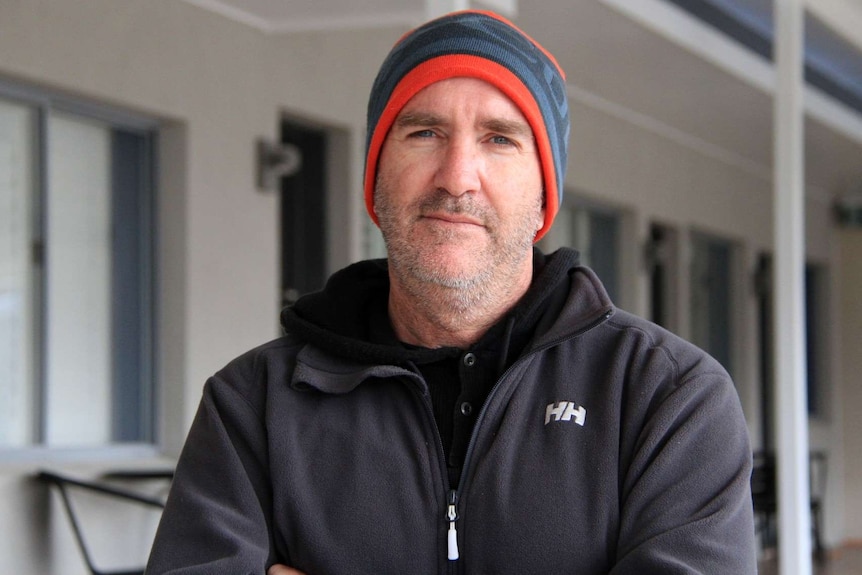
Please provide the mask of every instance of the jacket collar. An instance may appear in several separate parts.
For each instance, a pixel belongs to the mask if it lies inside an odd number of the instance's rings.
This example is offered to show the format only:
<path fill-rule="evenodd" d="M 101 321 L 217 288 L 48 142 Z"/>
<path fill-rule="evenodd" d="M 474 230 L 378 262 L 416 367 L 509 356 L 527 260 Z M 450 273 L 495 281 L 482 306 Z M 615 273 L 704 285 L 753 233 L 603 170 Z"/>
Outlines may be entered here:
<path fill-rule="evenodd" d="M 348 317 L 360 318 L 363 305 L 366 313 L 385 313 L 385 303 L 389 288 L 384 260 L 355 264 L 334 275 L 324 291 L 300 300 L 295 308 L 288 308 L 281 314 L 285 329 L 308 342 L 299 354 L 291 385 L 297 389 L 313 388 L 328 393 L 347 393 L 369 378 L 403 376 L 422 381 L 414 364 L 434 359 L 431 355 L 450 354 L 452 350 L 419 350 L 370 342 L 362 331 L 369 323 L 338 328 L 339 310 Z M 532 341 L 525 349 L 533 349 L 570 336 L 592 325 L 613 311 L 613 305 L 599 279 L 589 268 L 578 265 L 577 252 L 563 248 L 549 256 L 537 255 L 544 259 L 539 277 L 550 283 L 542 296 L 536 295 L 543 290 L 531 289 L 512 314 L 539 315 Z M 356 272 L 362 278 L 371 279 L 370 283 L 362 282 L 350 292 L 348 287 L 356 282 Z M 352 309 L 342 309 L 349 301 Z"/>
<path fill-rule="evenodd" d="M 298 391 L 313 389 L 330 394 L 347 394 L 368 378 L 406 377 L 414 379 L 418 384 L 422 379 L 415 371 L 395 365 L 363 363 L 340 357 L 313 345 L 307 345 L 298 352 L 290 386 Z"/>

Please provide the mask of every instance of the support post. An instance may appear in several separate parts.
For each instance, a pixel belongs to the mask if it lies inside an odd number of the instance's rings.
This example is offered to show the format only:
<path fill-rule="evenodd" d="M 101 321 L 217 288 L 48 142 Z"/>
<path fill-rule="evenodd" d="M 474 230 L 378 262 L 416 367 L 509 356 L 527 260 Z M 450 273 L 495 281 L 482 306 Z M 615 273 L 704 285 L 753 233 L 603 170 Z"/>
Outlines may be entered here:
<path fill-rule="evenodd" d="M 779 572 L 783 575 L 811 575 L 812 569 L 808 461 L 808 434 L 804 308 L 804 126 L 803 89 L 804 12 L 802 0 L 774 0 L 776 84 L 774 98 L 774 179 L 775 297 L 776 437 L 778 472 Z"/>

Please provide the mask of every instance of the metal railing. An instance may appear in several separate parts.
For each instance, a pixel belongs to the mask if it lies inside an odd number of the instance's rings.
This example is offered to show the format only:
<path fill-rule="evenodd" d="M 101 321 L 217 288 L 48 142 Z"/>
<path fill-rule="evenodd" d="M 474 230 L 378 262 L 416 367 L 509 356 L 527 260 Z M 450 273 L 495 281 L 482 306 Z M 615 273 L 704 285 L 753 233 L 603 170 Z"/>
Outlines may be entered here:
<path fill-rule="evenodd" d="M 97 568 L 87 544 L 84 529 L 72 503 L 70 488 L 82 489 L 103 496 L 148 507 L 163 509 L 165 502 L 161 499 L 110 484 L 109 481 L 121 481 L 126 482 L 160 480 L 170 481 L 173 477 L 173 470 L 142 471 L 138 470 L 119 470 L 102 474 L 98 480 L 86 480 L 71 477 L 51 471 L 41 471 L 36 478 L 58 489 L 78 546 L 91 575 L 143 575 L 145 568 L 118 570 L 102 570 Z"/>

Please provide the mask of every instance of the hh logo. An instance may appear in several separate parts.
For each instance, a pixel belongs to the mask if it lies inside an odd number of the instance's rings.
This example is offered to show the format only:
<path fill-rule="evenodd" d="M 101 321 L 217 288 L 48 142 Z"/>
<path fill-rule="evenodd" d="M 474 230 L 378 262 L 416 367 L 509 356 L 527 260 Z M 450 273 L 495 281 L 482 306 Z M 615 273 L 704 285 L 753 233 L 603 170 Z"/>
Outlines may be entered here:
<path fill-rule="evenodd" d="M 546 407 L 545 426 L 552 421 L 558 422 L 561 421 L 572 421 L 574 418 L 574 422 L 581 426 L 584 426 L 586 414 L 586 409 L 581 406 L 577 406 L 574 402 L 562 401 L 555 404 L 550 404 Z"/>

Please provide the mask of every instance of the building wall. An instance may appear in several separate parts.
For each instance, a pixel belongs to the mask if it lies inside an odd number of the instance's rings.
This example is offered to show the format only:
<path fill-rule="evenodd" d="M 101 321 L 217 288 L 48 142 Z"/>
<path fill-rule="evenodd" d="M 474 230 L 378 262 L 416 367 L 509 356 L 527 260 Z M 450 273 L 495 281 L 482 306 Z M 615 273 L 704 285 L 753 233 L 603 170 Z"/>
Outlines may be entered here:
<path fill-rule="evenodd" d="M 254 142 L 259 137 L 276 138 L 282 114 L 298 118 L 341 133 L 332 208 L 336 225 L 348 231 L 330 246 L 331 269 L 360 257 L 365 216 L 361 188 L 366 96 L 379 62 L 403 30 L 371 30 L 269 36 L 182 2 L 118 2 L 114 0 L 4 0 L 0 5 L 0 77 L 26 81 L 142 112 L 161 119 L 159 214 L 161 440 L 165 456 L 125 454 L 127 465 L 144 466 L 169 463 L 180 447 L 195 410 L 205 378 L 241 352 L 278 334 L 278 204 L 276 195 L 255 189 Z M 743 282 L 756 253 L 771 245 L 771 186 L 768 166 L 760 170 L 712 156 L 690 145 L 574 100 L 571 156 L 567 190 L 626 208 L 632 215 L 637 233 L 629 249 L 637 251 L 653 218 L 687 232 L 693 229 L 718 233 L 740 244 Z M 46 464 L 81 475 L 118 464 L 97 453 L 62 461 L 35 457 L 22 463 L 0 463 L 0 573 L 85 573 L 56 499 L 29 477 Z M 752 431 L 758 430 L 756 359 L 750 349 L 742 352 L 738 384 Z M 808 248 L 831 263 L 828 205 L 816 199 L 809 202 L 811 229 L 828 231 L 810 235 Z M 847 432 L 826 424 L 816 439 L 838 451 Z M 145 554 L 144 536 L 115 548 L 128 557 Z M 638 257 L 631 257 L 627 276 L 637 286 L 646 281 Z M 845 527 L 833 520 L 832 541 L 841 541 Z M 862 398 L 846 393 L 844 405 L 862 406 Z M 742 290 L 743 310 L 752 306 L 750 290 Z M 632 298 L 633 312 L 644 313 L 643 299 Z M 831 494 L 840 506 L 844 492 L 840 484 Z M 848 532 L 862 538 L 862 525 L 848 525 Z M 109 533 L 109 526 L 96 522 L 97 533 Z M 850 485 L 855 493 L 862 493 L 862 480 Z M 150 519 L 140 518 L 146 529 L 154 527 Z"/>

